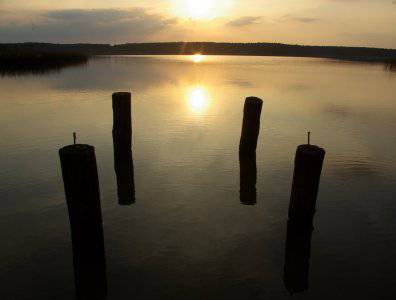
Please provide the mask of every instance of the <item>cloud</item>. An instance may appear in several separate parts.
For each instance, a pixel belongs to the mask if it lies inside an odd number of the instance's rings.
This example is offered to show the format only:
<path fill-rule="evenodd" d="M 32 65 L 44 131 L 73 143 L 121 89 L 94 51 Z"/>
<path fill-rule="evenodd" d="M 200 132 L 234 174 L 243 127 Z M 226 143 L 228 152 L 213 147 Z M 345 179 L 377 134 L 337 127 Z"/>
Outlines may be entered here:
<path fill-rule="evenodd" d="M 87 10 L 81 9 L 48 11 L 43 13 L 32 14 L 22 22 L 18 16 L 14 16 L 3 20 L 0 25 L 0 42 L 6 42 L 35 41 L 48 42 L 104 42 L 141 41 L 145 40 L 177 23 L 177 19 L 173 18 L 169 18 L 159 14 L 154 14 L 143 8 L 123 9 L 97 9 Z"/>
<path fill-rule="evenodd" d="M 291 21 L 303 23 L 311 23 L 319 21 L 319 19 L 318 18 L 308 17 L 299 16 L 295 16 L 291 14 L 288 14 L 283 16 L 278 20 L 282 22 L 289 21 Z"/>
<path fill-rule="evenodd" d="M 309 23 L 318 21 L 318 19 L 317 18 L 301 17 L 296 17 L 292 19 L 295 21 L 296 21 L 304 23 Z"/>
<path fill-rule="evenodd" d="M 260 21 L 262 18 L 263 17 L 251 16 L 245 16 L 231 21 L 225 24 L 228 26 L 237 27 L 242 27 L 260 23 Z"/>

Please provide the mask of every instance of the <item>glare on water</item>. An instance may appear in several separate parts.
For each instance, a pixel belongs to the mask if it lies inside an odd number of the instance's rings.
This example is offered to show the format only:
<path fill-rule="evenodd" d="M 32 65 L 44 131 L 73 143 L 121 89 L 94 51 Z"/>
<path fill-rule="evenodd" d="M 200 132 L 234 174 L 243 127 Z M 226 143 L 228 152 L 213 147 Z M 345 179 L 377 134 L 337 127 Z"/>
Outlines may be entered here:
<path fill-rule="evenodd" d="M 188 90 L 187 96 L 188 100 L 188 104 L 191 111 L 195 113 L 201 113 L 205 111 L 208 108 L 209 104 L 210 98 L 209 94 L 207 90 L 204 86 L 194 86 Z"/>
<path fill-rule="evenodd" d="M 193 58 L 191 58 L 194 63 L 200 63 L 204 61 L 205 60 L 205 56 L 200 54 L 196 54 L 191 57 Z"/>

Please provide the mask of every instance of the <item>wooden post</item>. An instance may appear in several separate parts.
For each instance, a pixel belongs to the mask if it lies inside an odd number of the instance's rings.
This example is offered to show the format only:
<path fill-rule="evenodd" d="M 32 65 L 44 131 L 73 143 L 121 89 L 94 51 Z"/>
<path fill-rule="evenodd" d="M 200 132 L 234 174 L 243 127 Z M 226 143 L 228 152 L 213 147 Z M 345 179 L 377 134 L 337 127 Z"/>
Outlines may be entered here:
<path fill-rule="evenodd" d="M 243 122 L 242 131 L 239 150 L 243 153 L 255 152 L 256 151 L 259 134 L 260 128 L 260 120 L 263 103 L 261 99 L 254 97 L 248 97 L 245 101 Z"/>
<path fill-rule="evenodd" d="M 311 250 L 311 243 L 313 228 L 312 224 L 307 224 L 295 223 L 289 220 L 288 223 L 285 254 L 284 277 L 284 282 L 287 289 L 291 294 L 302 292 L 309 289 L 309 273 Z"/>
<path fill-rule="evenodd" d="M 293 182 L 290 202 L 289 211 L 289 220 L 296 222 L 312 223 L 312 220 L 315 212 L 316 202 L 323 163 L 325 155 L 325 150 L 317 146 L 308 144 L 304 145 L 300 145 L 297 149 L 295 160 L 295 165 Z"/>
<path fill-rule="evenodd" d="M 132 148 L 132 132 L 131 109 L 131 93 L 125 92 L 117 92 L 112 95 L 113 119 L 113 138 L 116 144 L 121 145 L 130 149 Z"/>
<path fill-rule="evenodd" d="M 75 144 L 63 148 L 59 151 L 66 198 L 68 207 L 72 238 L 76 291 L 78 299 L 104 299 L 107 292 L 107 287 L 105 257 L 102 218 L 99 185 L 95 153 L 94 147 L 87 145 Z"/>
<path fill-rule="evenodd" d="M 257 177 L 256 154 L 254 151 L 253 153 L 247 154 L 240 153 L 239 157 L 240 163 L 240 200 L 242 204 L 247 205 L 255 205 L 257 202 L 257 194 L 256 189 Z"/>
<path fill-rule="evenodd" d="M 120 205 L 132 205 L 135 201 L 135 191 L 133 165 L 132 150 L 132 132 L 131 109 L 131 94 L 124 92 L 113 93 L 112 99 L 113 115 L 113 134 L 114 156 L 114 163 L 117 180 L 118 198 Z"/>

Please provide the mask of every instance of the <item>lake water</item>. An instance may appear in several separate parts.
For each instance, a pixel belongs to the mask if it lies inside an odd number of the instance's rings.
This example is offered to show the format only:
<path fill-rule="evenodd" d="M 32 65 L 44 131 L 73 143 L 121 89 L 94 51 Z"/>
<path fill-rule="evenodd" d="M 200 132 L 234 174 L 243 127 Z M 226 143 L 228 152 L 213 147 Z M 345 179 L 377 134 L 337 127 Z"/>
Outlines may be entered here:
<path fill-rule="evenodd" d="M 296 147 L 306 142 L 306 131 L 312 131 L 312 141 L 327 151 L 320 186 L 309 260 L 308 289 L 292 296 L 299 299 L 390 299 L 396 292 L 396 198 L 396 73 L 389 72 L 383 66 L 316 59 L 261 57 L 220 57 L 131 56 L 94 58 L 85 66 L 65 69 L 53 74 L 0 78 L 0 234 L 2 242 L 0 250 L 0 299 L 74 299 L 73 256 L 69 221 L 62 180 L 58 150 L 72 141 L 72 132 L 76 130 L 78 142 L 95 146 L 99 173 L 103 217 L 109 299 L 288 299 L 292 297 L 284 284 L 285 249 L 287 232 L 287 219 Z M 111 94 L 117 91 L 132 91 L 134 179 L 136 203 L 129 206 L 119 206 L 113 153 Z M 257 96 L 264 100 L 257 157 L 257 205 L 249 206 L 240 203 L 240 169 L 238 155 L 244 100 L 247 96 Z"/>

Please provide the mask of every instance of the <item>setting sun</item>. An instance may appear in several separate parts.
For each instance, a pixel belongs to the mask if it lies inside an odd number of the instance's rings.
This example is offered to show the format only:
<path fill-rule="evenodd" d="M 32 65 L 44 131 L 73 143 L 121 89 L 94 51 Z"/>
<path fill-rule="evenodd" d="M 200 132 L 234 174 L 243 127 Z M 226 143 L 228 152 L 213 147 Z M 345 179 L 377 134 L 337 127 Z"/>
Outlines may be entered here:
<path fill-rule="evenodd" d="M 215 18 L 225 14 L 231 4 L 231 0 L 216 0 L 218 1 L 212 0 L 174 0 L 173 3 L 176 14 L 187 19 L 199 20 Z"/>
<path fill-rule="evenodd" d="M 186 7 L 189 14 L 191 18 L 198 19 L 204 18 L 208 17 L 213 7 L 214 0 L 187 0 Z"/>

